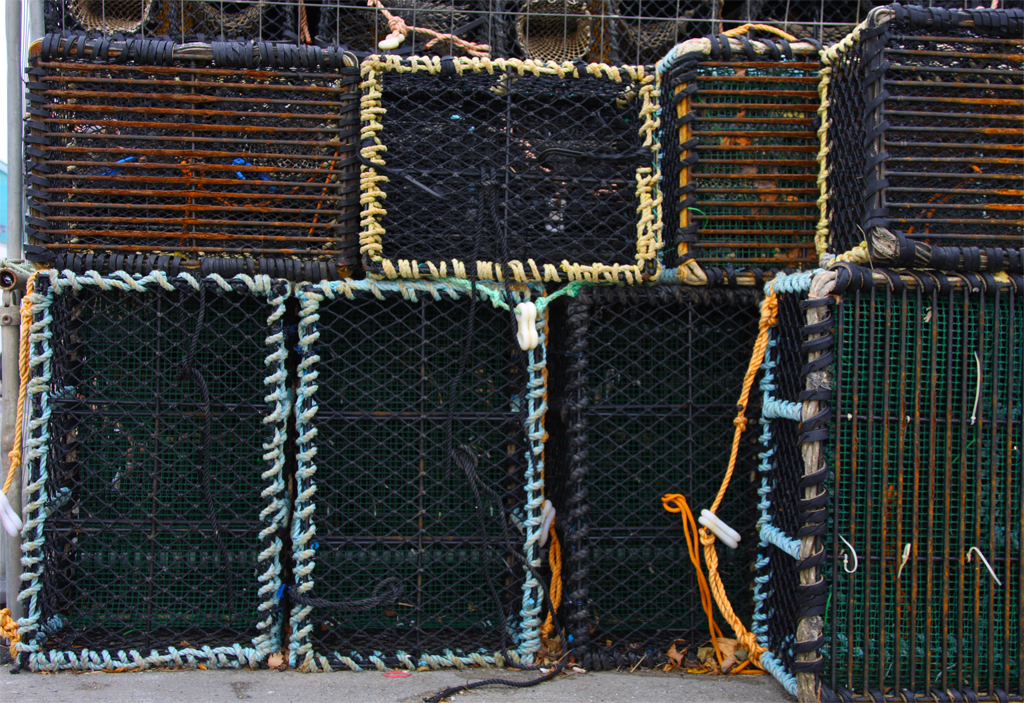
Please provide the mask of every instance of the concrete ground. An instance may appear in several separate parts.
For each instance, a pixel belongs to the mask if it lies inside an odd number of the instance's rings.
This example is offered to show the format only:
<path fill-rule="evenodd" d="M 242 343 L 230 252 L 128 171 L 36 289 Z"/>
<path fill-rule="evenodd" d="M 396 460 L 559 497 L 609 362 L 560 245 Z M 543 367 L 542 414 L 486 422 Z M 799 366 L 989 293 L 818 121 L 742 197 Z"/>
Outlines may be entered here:
<path fill-rule="evenodd" d="M 417 703 L 447 687 L 469 681 L 498 677 L 520 680 L 535 678 L 536 673 L 481 670 L 418 672 L 404 678 L 390 678 L 380 672 L 312 674 L 272 670 L 155 671 L 136 673 L 65 673 L 45 675 L 26 672 L 10 675 L 8 666 L 0 670 L 0 702 L 11 703 L 227 703 L 242 700 L 282 703 Z M 745 703 L 793 702 L 793 698 L 769 675 L 743 675 L 730 677 L 644 672 L 595 672 L 570 674 L 525 690 L 494 686 L 461 693 L 448 700 L 454 703 Z"/>

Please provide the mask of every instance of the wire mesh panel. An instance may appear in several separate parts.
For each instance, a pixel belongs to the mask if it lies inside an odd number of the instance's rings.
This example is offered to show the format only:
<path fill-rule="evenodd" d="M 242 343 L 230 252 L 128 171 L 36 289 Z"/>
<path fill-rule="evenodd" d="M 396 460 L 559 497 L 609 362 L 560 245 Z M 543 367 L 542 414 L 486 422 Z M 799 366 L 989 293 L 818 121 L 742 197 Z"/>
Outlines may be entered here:
<path fill-rule="evenodd" d="M 1024 174 L 1019 167 L 1024 140 L 1024 71 L 1024 10 L 952 10 L 892 7 L 873 10 L 865 28 L 825 53 L 828 99 L 826 115 L 827 231 L 830 252 L 845 252 L 881 231 L 892 231 L 901 239 L 969 250 L 973 247 L 1020 248 L 1024 235 Z M 956 252 L 966 263 L 952 268 L 971 268 L 972 252 Z"/>
<path fill-rule="evenodd" d="M 187 60 L 167 42 L 61 39 L 51 34 L 43 42 L 41 55 L 31 60 L 25 140 L 28 177 L 30 259 L 64 268 L 105 270 L 126 269 L 136 255 L 175 257 L 182 265 L 197 266 L 208 258 L 207 271 L 227 276 L 242 272 L 310 280 L 345 275 L 358 263 L 356 243 L 358 220 L 356 159 L 358 74 L 353 58 L 336 51 L 249 43 L 212 45 L 211 62 Z M 85 61 L 93 51 L 105 52 L 102 62 Z M 72 52 L 79 60 L 63 57 Z"/>
<path fill-rule="evenodd" d="M 281 646 L 280 585 L 282 539 L 288 514 L 283 452 L 289 403 L 285 383 L 282 319 L 288 284 L 265 277 L 197 280 L 187 276 L 109 277 L 43 271 L 35 280 L 29 394 L 31 411 L 27 457 L 29 490 L 23 543 L 26 617 L 20 623 L 22 663 L 35 670 L 147 668 L 153 666 L 256 666 Z"/>
<path fill-rule="evenodd" d="M 677 244 L 674 256 L 680 263 L 694 257 L 699 263 L 796 267 L 815 262 L 814 233 L 820 216 L 818 210 L 816 113 L 820 105 L 818 90 L 818 49 L 812 42 L 760 41 L 719 36 L 687 42 L 675 48 L 659 65 L 671 104 L 663 113 L 665 219 L 674 232 L 667 236 Z"/>
<path fill-rule="evenodd" d="M 456 282 L 441 284 L 360 281 L 311 286 L 301 290 L 302 320 L 299 330 L 303 360 L 299 366 L 297 498 L 292 533 L 295 562 L 290 652 L 291 664 L 307 670 L 391 666 L 404 668 L 528 663 L 538 648 L 540 596 L 536 572 L 543 482 L 544 348 L 521 351 L 502 290 Z"/>
<path fill-rule="evenodd" d="M 622 57 L 625 62 L 641 65 L 655 64 L 674 46 L 684 41 L 709 35 L 719 29 L 719 16 L 722 3 L 715 0 L 619 0 L 618 7 L 620 42 Z"/>
<path fill-rule="evenodd" d="M 883 0 L 830 0 L 826 2 L 819 0 L 743 0 L 730 14 L 727 19 L 737 23 L 754 22 L 775 26 L 796 37 L 809 37 L 826 44 L 836 43 L 852 31 L 855 26 L 866 18 L 869 11 L 875 6 L 884 4 Z"/>
<path fill-rule="evenodd" d="M 758 291 L 663 287 L 639 289 L 586 287 L 576 297 L 553 312 L 550 348 L 552 410 L 545 421 L 550 437 L 545 488 L 556 509 L 566 555 L 562 566 L 569 631 L 576 657 L 588 670 L 665 664 L 669 647 L 680 638 L 693 648 L 708 641 L 708 621 L 701 605 L 695 569 L 690 560 L 679 516 L 662 509 L 662 495 L 682 492 L 694 508 L 711 505 L 728 463 L 742 379 L 758 329 Z M 739 550 L 719 550 L 720 570 L 735 612 L 749 621 L 752 514 L 756 499 L 750 473 L 754 465 L 753 431 L 743 438 L 736 476 L 718 514 L 745 537 Z"/>
<path fill-rule="evenodd" d="M 761 440 L 758 535 L 759 539 L 754 594 L 755 608 L 752 631 L 767 652 L 761 655 L 761 664 L 793 694 L 806 701 L 808 692 L 816 691 L 814 675 L 824 666 L 818 650 L 823 646 L 821 619 L 825 612 L 827 584 L 821 573 L 826 554 L 822 539 L 827 531 L 828 495 L 824 488 L 828 472 L 825 451 L 829 435 L 833 333 L 834 320 L 831 309 L 836 304 L 828 286 L 835 284 L 836 273 L 820 272 L 775 277 L 765 290 L 777 305 L 777 322 L 772 328 L 762 364 Z M 812 685 L 800 687 L 797 678 L 809 674 Z"/>
<path fill-rule="evenodd" d="M 1024 667 L 1020 653 L 1024 644 L 1024 430 L 1024 279 L 1012 275 L 1006 284 L 973 277 L 966 279 L 921 276 L 908 280 L 894 277 L 885 285 L 871 285 L 868 271 L 868 285 L 845 293 L 837 315 L 836 419 L 834 429 L 831 590 L 827 621 L 829 666 L 823 682 L 834 691 L 851 691 L 863 700 L 907 700 L 901 690 L 923 696 L 956 691 L 966 700 L 1024 699 Z"/>
<path fill-rule="evenodd" d="M 661 241 L 656 104 L 655 77 L 641 67 L 543 64 L 512 59 L 489 62 L 465 58 L 401 60 L 391 57 L 364 62 L 362 199 L 363 209 L 362 250 L 367 271 L 376 277 L 477 277 L 482 280 L 607 280 L 637 282 L 661 271 L 657 256 Z"/>

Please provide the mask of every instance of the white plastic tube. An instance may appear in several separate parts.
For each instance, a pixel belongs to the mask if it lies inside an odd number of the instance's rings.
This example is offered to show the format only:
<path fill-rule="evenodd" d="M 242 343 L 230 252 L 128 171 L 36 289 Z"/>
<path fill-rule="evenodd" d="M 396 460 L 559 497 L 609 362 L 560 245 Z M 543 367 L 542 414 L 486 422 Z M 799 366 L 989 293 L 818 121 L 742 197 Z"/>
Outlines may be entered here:
<path fill-rule="evenodd" d="M 4 493 L 0 492 L 0 523 L 9 536 L 16 537 L 20 532 L 23 524 L 20 518 L 17 514 L 11 507 Z"/>
<path fill-rule="evenodd" d="M 713 513 L 704 508 L 698 521 L 702 525 L 710 530 L 724 543 L 732 549 L 737 549 L 741 538 L 740 534 L 731 528 Z"/>
<path fill-rule="evenodd" d="M 542 518 L 541 533 L 539 543 L 541 547 L 545 546 L 549 537 L 551 525 L 555 519 L 556 511 L 550 500 L 545 500 L 542 509 Z"/>

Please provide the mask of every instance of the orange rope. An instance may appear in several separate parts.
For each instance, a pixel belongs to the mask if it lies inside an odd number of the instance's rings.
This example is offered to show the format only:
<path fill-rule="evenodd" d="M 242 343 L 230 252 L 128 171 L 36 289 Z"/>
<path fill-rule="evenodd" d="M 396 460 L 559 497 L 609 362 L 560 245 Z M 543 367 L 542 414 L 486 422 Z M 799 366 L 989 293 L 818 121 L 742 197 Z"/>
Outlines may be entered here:
<path fill-rule="evenodd" d="M 431 49 L 439 42 L 446 42 L 465 51 L 469 56 L 484 58 L 489 58 L 490 46 L 486 44 L 478 44 L 461 38 L 453 34 L 443 33 L 426 28 L 407 25 L 403 19 L 389 12 L 382 0 L 367 0 L 367 6 L 379 10 L 387 22 L 392 35 L 401 37 L 402 41 L 411 32 L 427 36 L 432 38 L 423 48 L 427 50 Z"/>
<path fill-rule="evenodd" d="M 0 609 L 0 636 L 10 641 L 9 649 L 12 659 L 17 659 L 17 650 L 16 646 L 20 639 L 17 622 L 11 617 L 11 613 L 8 608 Z"/>
<path fill-rule="evenodd" d="M 24 417 L 24 408 L 30 373 L 29 365 L 30 335 L 32 320 L 32 307 L 29 300 L 34 293 L 34 283 L 37 273 L 33 272 L 27 280 L 25 296 L 22 301 L 21 312 L 21 330 L 19 344 L 19 388 L 13 441 L 9 456 L 10 466 L 1 492 L 6 494 L 13 482 L 14 476 L 22 461 L 21 449 L 22 445 L 22 428 Z"/>
<path fill-rule="evenodd" d="M 734 420 L 735 429 L 728 466 L 720 488 L 710 509 L 710 513 L 717 513 L 735 470 L 742 435 L 748 425 L 745 413 L 753 383 L 764 358 L 770 335 L 770 330 L 778 321 L 778 300 L 773 288 L 762 303 L 758 335 L 743 383 L 737 416 Z M 733 610 L 718 572 L 718 562 L 714 534 L 703 526 L 699 531 L 699 539 L 703 546 L 711 591 L 722 615 L 732 628 L 738 641 L 748 653 L 750 661 L 760 668 L 760 655 L 766 650 L 758 644 L 754 635 L 748 631 Z M 679 506 L 679 498 L 685 507 L 685 500 L 680 494 L 669 494 L 662 498 L 665 509 L 671 512 L 682 512 L 682 507 L 673 510 L 670 505 Z M 692 541 L 687 529 L 687 542 Z M 700 573 L 699 559 L 695 563 Z"/>
<path fill-rule="evenodd" d="M 751 29 L 773 34 L 790 42 L 797 42 L 798 38 L 776 27 L 762 24 L 752 24 L 748 23 L 722 33 L 728 37 L 736 37 L 748 33 Z"/>
<path fill-rule="evenodd" d="M 685 498 L 682 494 L 667 494 L 661 498 L 664 509 L 671 513 L 679 513 L 681 517 L 690 558 L 696 570 L 702 605 L 708 618 L 710 635 L 719 665 L 724 659 L 718 644 L 718 638 L 723 637 L 722 633 L 714 619 L 712 595 L 700 563 L 700 555 L 698 533 L 696 522 Z"/>
<path fill-rule="evenodd" d="M 552 639 L 554 628 L 553 619 L 562 598 L 562 584 L 561 573 L 562 565 L 560 544 L 555 531 L 554 520 L 550 526 L 549 564 L 551 569 L 550 593 L 551 607 L 540 629 L 541 638 L 547 649 L 549 655 L 556 656 L 560 654 L 561 644 Z"/>

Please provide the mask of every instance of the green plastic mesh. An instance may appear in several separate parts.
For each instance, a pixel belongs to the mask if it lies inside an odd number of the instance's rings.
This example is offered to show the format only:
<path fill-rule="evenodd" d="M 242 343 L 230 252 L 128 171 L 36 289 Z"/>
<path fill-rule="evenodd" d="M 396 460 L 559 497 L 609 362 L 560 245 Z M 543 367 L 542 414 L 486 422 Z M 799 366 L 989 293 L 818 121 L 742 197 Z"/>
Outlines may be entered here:
<path fill-rule="evenodd" d="M 1024 306 L 1021 298 L 1003 291 L 996 295 L 892 293 L 879 289 L 847 296 L 840 309 L 833 486 L 833 526 L 837 555 L 832 564 L 832 593 L 827 615 L 831 686 L 858 692 L 970 688 L 979 693 L 1024 693 L 1021 653 L 1024 613 L 1021 564 L 1024 559 L 1024 423 Z M 856 573 L 847 574 L 842 565 L 853 568 L 853 553 L 838 539 L 840 535 L 856 549 L 859 562 Z M 978 553 L 993 567 L 990 573 Z"/>

